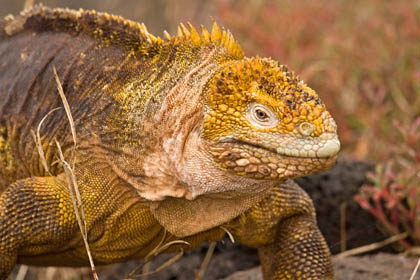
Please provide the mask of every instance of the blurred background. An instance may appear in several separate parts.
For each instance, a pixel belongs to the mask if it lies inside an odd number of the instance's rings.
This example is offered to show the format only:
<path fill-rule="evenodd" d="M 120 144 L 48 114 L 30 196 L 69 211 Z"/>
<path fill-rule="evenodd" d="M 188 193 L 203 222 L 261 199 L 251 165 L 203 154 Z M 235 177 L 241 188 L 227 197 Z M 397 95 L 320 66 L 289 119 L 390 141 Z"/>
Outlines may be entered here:
<path fill-rule="evenodd" d="M 410 231 L 410 239 L 401 245 L 406 249 L 420 244 L 420 6 L 419 0 L 276 0 L 218 0 L 214 1 L 202 0 L 153 0 L 44 0 L 43 4 L 48 6 L 90 9 L 117 14 L 136 21 L 144 22 L 151 33 L 161 36 L 164 30 L 174 34 L 178 24 L 190 22 L 197 27 L 202 24 L 210 29 L 213 20 L 231 31 L 248 56 L 258 55 L 272 57 L 296 72 L 321 96 L 338 124 L 343 156 L 370 162 L 376 166 L 376 172 L 367 175 L 371 181 L 362 188 L 356 198 L 360 206 L 375 216 L 389 235 Z M 0 0 L 0 17 L 17 13 L 24 7 L 25 1 Z"/>
<path fill-rule="evenodd" d="M 373 0 L 369 1 L 359 0 L 348 1 L 344 0 L 253 0 L 249 1 L 233 0 L 185 0 L 181 1 L 173 0 L 45 0 L 41 2 L 46 6 L 91 9 L 117 14 L 136 21 L 144 22 L 151 33 L 161 36 L 164 30 L 174 34 L 179 23 L 190 22 L 197 27 L 201 24 L 209 28 L 213 19 L 230 30 L 242 46 L 247 56 L 269 56 L 287 65 L 320 94 L 338 123 L 344 153 L 360 159 L 367 159 L 377 161 L 389 160 L 393 152 L 392 147 L 404 137 L 396 126 L 409 127 L 420 115 L 420 3 L 416 0 Z M 0 0 L 0 17 L 17 13 L 23 8 L 25 0 Z"/>

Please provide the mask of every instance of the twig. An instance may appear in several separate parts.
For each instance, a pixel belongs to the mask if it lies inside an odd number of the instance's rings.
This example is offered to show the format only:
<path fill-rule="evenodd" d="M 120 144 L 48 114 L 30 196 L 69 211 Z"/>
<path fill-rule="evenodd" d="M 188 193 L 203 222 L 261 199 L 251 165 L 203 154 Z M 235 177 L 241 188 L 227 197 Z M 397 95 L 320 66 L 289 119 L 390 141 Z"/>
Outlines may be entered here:
<path fill-rule="evenodd" d="M 408 233 L 404 232 L 393 236 L 389 238 L 382 241 L 363 246 L 356 248 L 337 254 L 336 257 L 341 258 L 360 254 L 368 252 L 385 246 L 404 239 L 408 237 Z"/>
<path fill-rule="evenodd" d="M 204 259 L 195 277 L 195 280 L 202 280 L 206 271 L 212 256 L 214 252 L 214 250 L 216 246 L 216 242 L 211 242 L 207 251 Z"/>
<path fill-rule="evenodd" d="M 340 206 L 340 224 L 341 248 L 341 252 L 344 252 L 346 249 L 346 242 L 347 238 L 346 233 L 346 208 L 347 204 L 346 202 L 342 202 Z"/>

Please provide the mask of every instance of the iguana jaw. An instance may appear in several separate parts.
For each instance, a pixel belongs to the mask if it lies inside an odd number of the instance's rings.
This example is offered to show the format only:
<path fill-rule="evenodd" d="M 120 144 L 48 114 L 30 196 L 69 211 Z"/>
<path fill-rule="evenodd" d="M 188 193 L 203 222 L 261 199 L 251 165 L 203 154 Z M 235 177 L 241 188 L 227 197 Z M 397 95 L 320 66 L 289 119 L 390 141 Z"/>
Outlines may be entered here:
<path fill-rule="evenodd" d="M 331 134 L 321 137 L 324 139 L 299 139 L 291 137 L 282 137 L 279 141 L 280 145 L 269 145 L 266 143 L 258 143 L 254 141 L 231 138 L 225 138 L 212 145 L 210 149 L 216 163 L 223 169 L 237 174 L 243 176 L 259 179 L 285 180 L 327 170 L 332 167 L 336 160 L 340 146 L 340 142 L 335 134 Z"/>
<path fill-rule="evenodd" d="M 336 135 L 331 133 L 325 133 L 315 140 L 311 138 L 303 139 L 298 139 L 291 137 L 284 137 L 277 148 L 274 146 L 269 147 L 251 140 L 242 140 L 226 137 L 221 139 L 218 143 L 236 143 L 240 145 L 244 145 L 267 150 L 273 153 L 281 156 L 297 158 L 328 158 L 336 156 L 340 149 L 340 143 Z"/>

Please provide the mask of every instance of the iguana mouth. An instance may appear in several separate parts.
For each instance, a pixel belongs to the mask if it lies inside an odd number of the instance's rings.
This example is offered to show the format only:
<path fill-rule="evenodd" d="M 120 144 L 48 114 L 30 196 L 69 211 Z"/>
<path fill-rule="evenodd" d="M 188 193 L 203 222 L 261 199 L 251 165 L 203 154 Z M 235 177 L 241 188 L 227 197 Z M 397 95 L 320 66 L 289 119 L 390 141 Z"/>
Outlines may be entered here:
<path fill-rule="evenodd" d="M 316 172 L 321 172 L 330 168 L 335 163 L 337 152 L 334 152 L 337 148 L 332 149 L 327 146 L 327 149 L 334 151 L 328 156 L 311 156 L 306 154 L 300 155 L 293 152 L 288 153 L 278 149 L 272 148 L 268 148 L 258 143 L 250 142 L 238 139 L 231 138 L 227 138 L 220 141 L 210 149 L 212 154 L 215 158 L 215 160 L 221 168 L 235 173 L 239 175 L 260 179 L 284 180 L 307 175 Z"/>
<path fill-rule="evenodd" d="M 219 143 L 230 143 L 235 145 L 248 146 L 258 149 L 263 149 L 280 156 L 294 158 L 328 158 L 336 156 L 340 148 L 340 143 L 337 137 L 332 134 L 328 135 L 324 135 L 317 143 L 310 143 L 315 142 L 307 139 L 286 139 L 282 142 L 287 144 L 285 145 L 281 145 L 276 148 L 272 147 L 268 147 L 264 144 L 251 141 L 232 138 L 225 138 L 219 141 Z"/>

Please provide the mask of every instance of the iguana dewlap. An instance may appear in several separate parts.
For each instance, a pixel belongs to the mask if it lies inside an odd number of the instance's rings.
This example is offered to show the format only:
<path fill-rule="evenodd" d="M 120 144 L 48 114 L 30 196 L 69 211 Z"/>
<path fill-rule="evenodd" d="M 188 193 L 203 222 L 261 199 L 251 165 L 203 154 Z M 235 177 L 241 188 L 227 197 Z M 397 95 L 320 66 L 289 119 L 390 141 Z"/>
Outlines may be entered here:
<path fill-rule="evenodd" d="M 85 213 L 90 249 L 96 265 L 120 262 L 146 256 L 157 247 L 174 240 L 184 240 L 191 245 L 177 243 L 168 247 L 165 252 L 193 249 L 202 242 L 220 240 L 227 230 L 240 242 L 259 249 L 265 279 L 333 279 L 329 250 L 316 224 L 314 208 L 307 194 L 289 179 L 328 169 L 334 164 L 340 145 L 337 136 L 335 123 L 317 94 L 284 66 L 268 58 L 246 58 L 230 33 L 219 29 L 215 23 L 211 32 L 201 28 L 201 35 L 191 26 L 180 25 L 177 36 L 156 37 L 148 33 L 145 26 L 119 17 L 92 11 L 55 9 L 37 6 L 17 16 L 9 16 L 0 22 L 0 279 L 5 279 L 16 263 L 61 266 L 89 266 L 87 254 L 76 219 L 63 168 L 58 162 L 57 140 L 63 149 L 64 157 L 73 163 Z M 55 66 L 73 117 L 77 138 L 77 149 L 73 154 L 73 141 L 68 118 L 57 90 L 53 67 Z M 33 137 L 38 129 L 48 168 L 44 168 Z"/>

